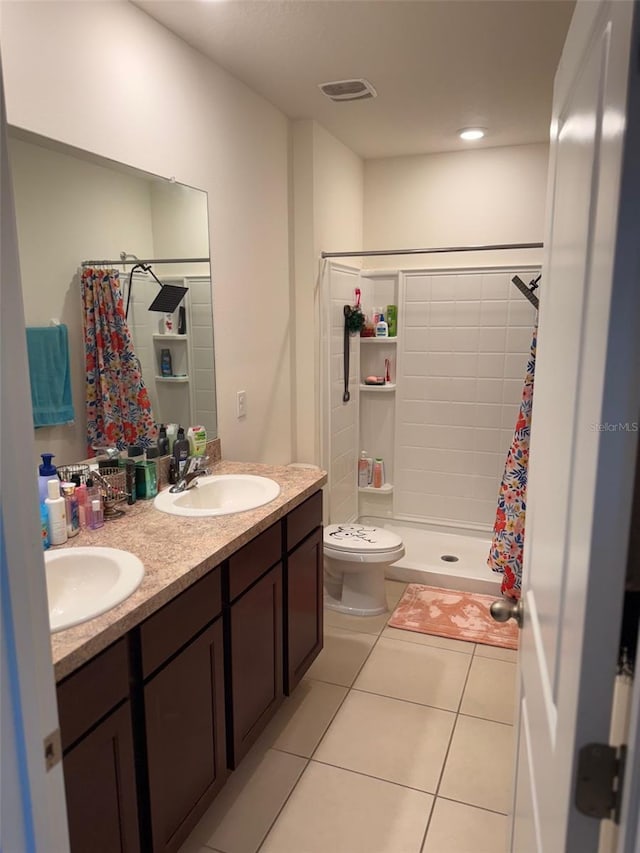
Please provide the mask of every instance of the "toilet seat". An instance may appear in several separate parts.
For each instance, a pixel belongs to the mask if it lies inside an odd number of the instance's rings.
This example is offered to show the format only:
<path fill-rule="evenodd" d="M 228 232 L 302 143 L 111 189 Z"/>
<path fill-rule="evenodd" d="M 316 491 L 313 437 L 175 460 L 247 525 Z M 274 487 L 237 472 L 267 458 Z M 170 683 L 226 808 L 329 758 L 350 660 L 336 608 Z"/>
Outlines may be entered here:
<path fill-rule="evenodd" d="M 372 563 L 383 562 L 392 563 L 404 556 L 404 546 L 401 538 L 393 532 L 380 527 L 373 527 L 356 524 L 335 524 L 327 526 L 324 530 L 323 538 L 324 552 L 326 556 L 347 562 L 363 562 Z"/>

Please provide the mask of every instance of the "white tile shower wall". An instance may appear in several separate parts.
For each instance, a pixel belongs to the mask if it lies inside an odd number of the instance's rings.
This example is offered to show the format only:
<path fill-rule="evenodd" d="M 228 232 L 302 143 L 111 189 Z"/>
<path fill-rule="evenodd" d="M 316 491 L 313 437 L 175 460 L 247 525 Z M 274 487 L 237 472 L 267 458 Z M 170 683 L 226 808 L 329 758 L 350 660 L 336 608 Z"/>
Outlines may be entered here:
<path fill-rule="evenodd" d="M 359 373 L 359 338 L 350 336 L 350 362 L 349 377 L 350 401 L 343 403 L 344 384 L 343 355 L 344 327 L 344 304 L 354 304 L 354 292 L 359 283 L 358 270 L 349 271 L 331 265 L 329 280 L 330 297 L 329 314 L 329 370 L 330 408 L 328 421 L 329 437 L 329 455 L 325 463 L 328 467 L 329 477 L 329 522 L 334 523 L 356 519 L 358 510 L 357 475 L 359 397 L 358 393 Z"/>
<path fill-rule="evenodd" d="M 217 432 L 216 386 L 215 382 L 211 284 L 211 279 L 207 276 L 200 277 L 186 277 L 186 283 L 189 289 L 189 303 L 190 325 L 187 329 L 191 344 L 191 380 L 194 393 L 193 407 L 195 423 L 205 426 L 208 436 L 215 437 Z"/>
<path fill-rule="evenodd" d="M 397 397 L 394 515 L 489 527 L 493 524 L 500 480 L 516 420 L 536 311 L 510 282 L 516 272 L 527 282 L 537 274 L 533 269 L 505 271 L 463 271 L 433 274 L 418 272 L 405 274 L 404 299 L 399 311 L 399 369 Z"/>

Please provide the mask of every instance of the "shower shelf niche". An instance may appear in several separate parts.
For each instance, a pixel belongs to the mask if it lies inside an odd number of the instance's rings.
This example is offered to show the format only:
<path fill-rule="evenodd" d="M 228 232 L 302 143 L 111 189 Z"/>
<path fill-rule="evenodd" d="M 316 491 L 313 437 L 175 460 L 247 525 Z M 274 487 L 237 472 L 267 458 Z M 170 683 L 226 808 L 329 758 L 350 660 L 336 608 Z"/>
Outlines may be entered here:
<path fill-rule="evenodd" d="M 359 387 L 361 392 L 388 393 L 396 392 L 396 387 L 395 383 L 387 383 L 384 385 L 369 385 L 361 383 Z"/>
<path fill-rule="evenodd" d="M 359 487 L 358 490 L 361 493 L 387 495 L 393 492 L 393 485 L 390 483 L 386 483 L 379 487 L 369 486 L 363 487 Z"/>
<path fill-rule="evenodd" d="M 179 383 L 189 383 L 189 376 L 166 376 L 156 375 L 155 377 L 156 381 L 162 382 Z"/>
<path fill-rule="evenodd" d="M 364 337 L 360 336 L 360 344 L 393 344 L 397 343 L 397 336 L 391 337 Z"/>

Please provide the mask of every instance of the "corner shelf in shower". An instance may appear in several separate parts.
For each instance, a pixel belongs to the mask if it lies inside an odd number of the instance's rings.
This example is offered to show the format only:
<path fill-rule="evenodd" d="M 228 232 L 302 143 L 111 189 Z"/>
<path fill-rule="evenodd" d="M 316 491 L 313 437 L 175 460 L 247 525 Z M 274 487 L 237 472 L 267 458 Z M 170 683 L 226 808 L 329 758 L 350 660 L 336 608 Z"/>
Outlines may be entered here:
<path fill-rule="evenodd" d="M 152 335 L 153 341 L 188 341 L 188 334 L 163 334 L 157 333 Z"/>
<path fill-rule="evenodd" d="M 361 392 L 389 393 L 395 392 L 397 386 L 393 383 L 387 383 L 384 385 L 369 385 L 362 383 L 358 386 Z"/>
<path fill-rule="evenodd" d="M 373 494 L 389 494 L 393 492 L 393 485 L 389 483 L 385 483 L 380 487 L 366 486 L 368 487 L 358 487 L 358 492 L 362 493 Z"/>
<path fill-rule="evenodd" d="M 155 377 L 156 381 L 166 382 L 173 383 L 189 383 L 189 376 L 166 376 L 156 375 Z"/>
<path fill-rule="evenodd" d="M 360 340 L 361 343 L 372 344 L 393 344 L 397 343 L 397 336 L 391 337 L 362 337 L 361 335 Z"/>

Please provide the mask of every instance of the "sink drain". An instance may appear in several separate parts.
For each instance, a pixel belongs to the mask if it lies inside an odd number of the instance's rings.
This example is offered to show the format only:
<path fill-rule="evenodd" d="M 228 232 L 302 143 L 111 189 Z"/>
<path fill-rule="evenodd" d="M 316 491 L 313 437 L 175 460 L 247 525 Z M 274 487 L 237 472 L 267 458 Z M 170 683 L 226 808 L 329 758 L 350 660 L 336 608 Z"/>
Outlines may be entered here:
<path fill-rule="evenodd" d="M 441 560 L 447 562 L 457 562 L 459 559 L 456 555 L 445 554 L 440 557 Z"/>

